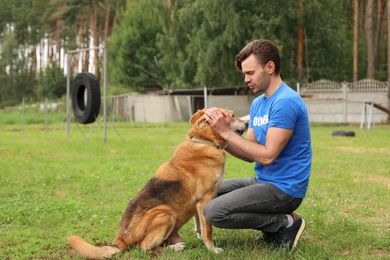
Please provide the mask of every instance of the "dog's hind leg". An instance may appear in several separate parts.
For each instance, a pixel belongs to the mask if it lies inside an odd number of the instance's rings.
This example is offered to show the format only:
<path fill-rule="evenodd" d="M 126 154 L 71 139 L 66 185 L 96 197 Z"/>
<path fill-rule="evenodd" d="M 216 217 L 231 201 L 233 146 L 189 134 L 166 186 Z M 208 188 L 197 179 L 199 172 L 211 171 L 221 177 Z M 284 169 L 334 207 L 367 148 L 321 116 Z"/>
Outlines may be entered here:
<path fill-rule="evenodd" d="M 120 238 L 117 236 L 114 240 L 112 244 L 112 246 L 116 247 L 118 248 L 120 252 L 124 252 L 128 250 L 128 248 L 133 246 L 134 242 L 127 241 L 127 243 L 121 238 Z"/>
<path fill-rule="evenodd" d="M 148 250 L 156 248 L 160 245 L 169 237 L 172 232 L 176 227 L 177 222 L 175 217 L 170 214 L 166 212 L 161 212 L 157 214 L 153 214 L 149 215 L 154 219 L 150 222 L 149 222 L 145 236 L 139 244 L 139 248 L 142 250 Z M 185 249 L 185 244 L 182 242 L 176 243 L 178 244 L 168 246 L 173 250 L 178 251 Z"/>

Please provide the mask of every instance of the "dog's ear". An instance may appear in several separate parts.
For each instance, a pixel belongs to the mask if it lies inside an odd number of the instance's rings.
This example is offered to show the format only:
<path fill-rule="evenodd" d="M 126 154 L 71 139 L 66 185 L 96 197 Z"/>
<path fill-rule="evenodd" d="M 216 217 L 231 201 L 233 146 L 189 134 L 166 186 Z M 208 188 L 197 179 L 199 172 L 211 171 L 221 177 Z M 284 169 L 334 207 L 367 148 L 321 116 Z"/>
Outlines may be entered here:
<path fill-rule="evenodd" d="M 203 110 L 199 110 L 191 117 L 189 122 L 192 124 L 194 124 L 200 117 L 204 115 L 205 111 L 205 109 L 201 109 Z"/>
<path fill-rule="evenodd" d="M 223 111 L 231 115 L 232 117 L 234 115 L 234 111 L 227 109 L 221 108 L 217 108 L 221 111 Z"/>
<path fill-rule="evenodd" d="M 196 126 L 197 126 L 198 129 L 201 129 L 207 125 L 208 125 L 208 124 L 204 118 L 203 120 L 199 120 Z"/>

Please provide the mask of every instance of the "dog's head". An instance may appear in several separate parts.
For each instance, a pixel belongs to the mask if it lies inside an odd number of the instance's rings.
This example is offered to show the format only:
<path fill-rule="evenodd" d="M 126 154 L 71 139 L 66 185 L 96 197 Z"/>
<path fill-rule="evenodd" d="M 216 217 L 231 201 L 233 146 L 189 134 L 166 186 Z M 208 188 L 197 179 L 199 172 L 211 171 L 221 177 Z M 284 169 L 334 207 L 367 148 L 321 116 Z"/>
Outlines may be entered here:
<path fill-rule="evenodd" d="M 202 109 L 197 111 L 190 119 L 190 123 L 194 125 L 189 132 L 189 137 L 196 137 L 213 142 L 218 146 L 225 147 L 225 142 L 212 128 L 209 124 L 205 121 L 204 114 L 206 110 Z M 226 109 L 218 108 L 218 109 L 228 113 L 231 116 L 229 125 L 229 129 L 240 135 L 247 131 L 248 124 L 242 120 L 234 116 L 234 112 L 230 110 Z"/>

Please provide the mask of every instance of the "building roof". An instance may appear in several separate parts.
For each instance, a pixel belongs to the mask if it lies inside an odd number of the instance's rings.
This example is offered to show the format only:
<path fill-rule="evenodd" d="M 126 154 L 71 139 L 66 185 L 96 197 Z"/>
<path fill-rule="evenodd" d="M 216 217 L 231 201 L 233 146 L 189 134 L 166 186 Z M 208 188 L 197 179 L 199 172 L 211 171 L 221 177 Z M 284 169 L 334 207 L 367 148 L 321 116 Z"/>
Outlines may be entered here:
<path fill-rule="evenodd" d="M 239 87 L 219 88 L 207 88 L 207 94 L 210 95 L 247 95 L 249 87 L 245 86 L 246 87 Z M 168 94 L 167 92 L 166 94 L 175 95 L 185 95 L 198 96 L 196 95 L 203 96 L 204 94 L 204 89 L 179 89 L 177 90 L 170 90 Z"/>

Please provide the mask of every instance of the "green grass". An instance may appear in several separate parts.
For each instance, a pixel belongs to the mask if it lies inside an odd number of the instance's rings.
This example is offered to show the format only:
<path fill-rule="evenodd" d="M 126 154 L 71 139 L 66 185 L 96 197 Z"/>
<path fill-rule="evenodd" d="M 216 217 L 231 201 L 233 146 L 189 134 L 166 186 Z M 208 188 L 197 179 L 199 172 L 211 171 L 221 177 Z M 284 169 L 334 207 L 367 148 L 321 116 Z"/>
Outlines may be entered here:
<path fill-rule="evenodd" d="M 66 237 L 75 233 L 93 244 L 109 244 L 116 235 L 122 213 L 128 201 L 139 191 L 161 163 L 169 159 L 177 145 L 185 139 L 190 123 L 158 124 L 116 123 L 114 131 L 110 121 L 107 135 L 107 141 L 103 143 L 101 123 L 86 140 L 84 134 L 91 132 L 91 126 L 72 126 L 70 138 L 66 138 L 65 124 L 56 119 L 46 132 L 43 123 L 26 125 L 22 133 L 19 123 L 5 123 L 5 119 L 11 122 L 12 116 L 0 112 L 0 165 L 0 259 L 79 259 L 69 248 Z M 377 125 L 370 130 L 361 130 L 356 126 L 312 126 L 313 152 L 313 169 L 307 197 L 297 212 L 307 220 L 307 228 L 295 252 L 282 254 L 270 253 L 266 244 L 254 244 L 253 239 L 261 234 L 252 230 L 226 230 L 214 228 L 214 240 L 216 245 L 225 251 L 218 255 L 206 250 L 193 231 L 193 222 L 186 224 L 181 231 L 188 248 L 182 252 L 173 252 L 164 249 L 156 256 L 136 250 L 113 257 L 113 259 L 148 259 L 152 258 L 165 259 L 368 259 L 390 259 L 390 125 Z M 253 166 L 228 156 L 226 178 L 253 176 Z M 357 137 L 331 137 L 332 130 L 354 130 Z"/>

